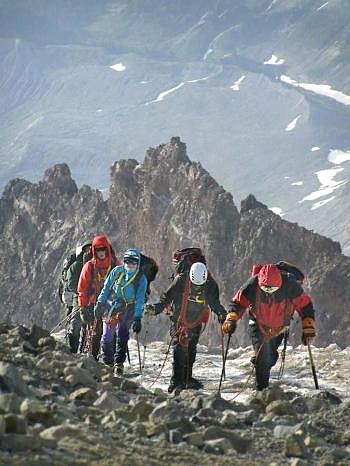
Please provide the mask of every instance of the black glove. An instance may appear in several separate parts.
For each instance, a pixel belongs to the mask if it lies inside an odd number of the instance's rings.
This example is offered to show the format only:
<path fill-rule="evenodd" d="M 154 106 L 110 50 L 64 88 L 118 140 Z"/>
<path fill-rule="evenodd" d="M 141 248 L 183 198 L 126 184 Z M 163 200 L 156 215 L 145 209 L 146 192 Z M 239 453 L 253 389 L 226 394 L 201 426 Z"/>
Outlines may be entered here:
<path fill-rule="evenodd" d="M 94 311 L 94 318 L 97 320 L 102 318 L 104 311 L 105 308 L 104 305 L 98 302 L 95 304 Z"/>
<path fill-rule="evenodd" d="M 139 318 L 135 318 L 134 322 L 133 322 L 132 327 L 133 333 L 134 331 L 137 335 L 141 330 L 142 327 L 141 323 L 141 319 Z"/>
<path fill-rule="evenodd" d="M 80 316 L 82 321 L 84 325 L 86 325 L 90 323 L 94 320 L 94 312 L 93 307 L 89 305 L 89 306 L 80 309 Z"/>
<path fill-rule="evenodd" d="M 217 314 L 218 321 L 221 326 L 224 322 L 225 322 L 227 314 L 226 312 L 221 312 Z"/>

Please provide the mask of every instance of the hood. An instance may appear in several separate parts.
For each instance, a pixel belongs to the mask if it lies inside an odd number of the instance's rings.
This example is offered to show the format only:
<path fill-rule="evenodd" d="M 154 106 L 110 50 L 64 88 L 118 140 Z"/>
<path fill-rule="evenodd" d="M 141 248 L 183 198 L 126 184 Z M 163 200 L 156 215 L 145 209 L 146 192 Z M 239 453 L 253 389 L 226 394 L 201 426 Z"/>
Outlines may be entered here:
<path fill-rule="evenodd" d="M 92 243 L 92 247 L 93 259 L 94 259 L 97 266 L 103 268 L 108 268 L 111 264 L 111 247 L 107 237 L 103 235 L 102 235 L 94 237 Z M 107 254 L 106 258 L 102 260 L 98 259 L 97 255 L 96 254 L 96 249 L 100 248 L 103 247 L 107 248 Z"/>
<path fill-rule="evenodd" d="M 126 257 L 133 257 L 137 258 L 139 263 L 137 268 L 135 271 L 135 272 L 130 273 L 130 271 L 125 267 L 125 263 L 124 265 L 124 268 L 126 272 L 127 277 L 130 277 L 139 271 L 140 265 L 141 256 L 140 251 L 136 248 L 130 248 L 126 250 L 123 256 L 123 260 Z"/>
<path fill-rule="evenodd" d="M 84 248 L 84 247 L 92 245 L 91 240 L 87 240 L 80 243 L 78 244 L 76 248 L 76 256 L 80 255 L 82 252 Z"/>
<path fill-rule="evenodd" d="M 258 282 L 259 286 L 264 286 L 279 287 L 282 285 L 282 277 L 280 271 L 276 265 L 274 264 L 265 264 L 260 270 L 258 274 Z"/>

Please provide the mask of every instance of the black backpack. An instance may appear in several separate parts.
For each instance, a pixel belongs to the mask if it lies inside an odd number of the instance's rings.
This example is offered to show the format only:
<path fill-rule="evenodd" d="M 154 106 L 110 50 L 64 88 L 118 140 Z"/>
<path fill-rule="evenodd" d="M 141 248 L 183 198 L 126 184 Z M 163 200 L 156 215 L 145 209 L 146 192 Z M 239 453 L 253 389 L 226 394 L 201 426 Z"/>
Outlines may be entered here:
<path fill-rule="evenodd" d="M 65 285 L 66 280 L 67 282 L 67 272 L 70 266 L 76 261 L 77 257 L 75 253 L 72 253 L 72 254 L 66 257 L 63 262 L 61 273 L 59 281 L 58 290 L 59 300 L 60 298 L 61 303 L 64 303 L 63 302 L 62 296 L 64 291 Z"/>
<path fill-rule="evenodd" d="M 154 281 L 155 278 L 158 272 L 158 266 L 156 262 L 153 258 L 147 256 L 141 253 L 140 256 L 140 263 L 139 274 L 143 274 L 145 275 L 148 282 L 148 287 L 152 281 Z"/>
<path fill-rule="evenodd" d="M 288 262 L 284 261 L 280 261 L 276 263 L 276 265 L 280 271 L 285 272 L 293 276 L 297 283 L 302 284 L 305 278 L 304 274 L 299 268 L 292 264 Z"/>
<path fill-rule="evenodd" d="M 202 262 L 200 263 L 206 264 L 206 260 L 203 254 L 201 249 L 196 247 L 191 247 L 187 248 L 181 249 L 174 251 L 172 260 L 176 268 L 176 273 L 182 273 L 186 271 L 189 271 L 193 263 L 198 262 Z"/>

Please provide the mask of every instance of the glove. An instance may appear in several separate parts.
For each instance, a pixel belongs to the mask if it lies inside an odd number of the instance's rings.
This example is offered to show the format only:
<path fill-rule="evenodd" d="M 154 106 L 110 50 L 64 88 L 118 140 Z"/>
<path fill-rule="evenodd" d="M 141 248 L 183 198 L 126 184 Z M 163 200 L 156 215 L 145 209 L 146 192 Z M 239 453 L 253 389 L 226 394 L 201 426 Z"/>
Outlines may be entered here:
<path fill-rule="evenodd" d="M 94 311 L 94 318 L 97 320 L 102 318 L 104 312 L 104 308 L 105 308 L 103 304 L 98 302 L 95 304 Z"/>
<path fill-rule="evenodd" d="M 139 318 L 135 318 L 134 322 L 133 322 L 132 327 L 133 333 L 134 331 L 137 335 L 141 330 L 142 327 L 141 323 L 141 319 Z"/>
<path fill-rule="evenodd" d="M 221 312 L 217 314 L 218 321 L 220 325 L 223 325 L 226 319 L 227 315 L 227 313 L 225 312 Z"/>
<path fill-rule="evenodd" d="M 153 304 L 145 304 L 145 308 L 144 313 L 145 316 L 155 316 L 156 314 L 155 305 Z"/>
<path fill-rule="evenodd" d="M 80 316 L 82 321 L 84 325 L 86 325 L 90 323 L 94 320 L 94 311 L 92 307 L 90 306 L 86 306 L 88 307 L 81 308 L 80 312 Z"/>
<path fill-rule="evenodd" d="M 229 312 L 226 317 L 226 319 L 222 326 L 222 329 L 223 333 L 231 335 L 235 332 L 237 326 L 237 322 L 238 316 L 236 312 Z"/>
<path fill-rule="evenodd" d="M 302 341 L 303 345 L 306 345 L 311 344 L 316 335 L 315 328 L 315 322 L 313 318 L 307 317 L 302 320 L 302 330 L 303 328 L 302 335 Z"/>

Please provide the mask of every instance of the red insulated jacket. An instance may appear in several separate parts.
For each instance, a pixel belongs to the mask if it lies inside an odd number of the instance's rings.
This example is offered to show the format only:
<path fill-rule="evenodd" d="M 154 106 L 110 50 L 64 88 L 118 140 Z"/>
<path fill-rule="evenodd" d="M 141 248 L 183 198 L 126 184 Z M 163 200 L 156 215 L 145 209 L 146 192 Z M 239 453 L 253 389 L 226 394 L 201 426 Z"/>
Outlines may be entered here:
<path fill-rule="evenodd" d="M 101 235 L 94 238 L 92 244 L 92 250 L 93 258 L 84 264 L 79 279 L 77 291 L 78 291 L 78 301 L 79 307 L 83 308 L 90 304 L 95 304 L 98 296 L 109 273 L 116 265 L 120 265 L 120 262 L 112 254 L 112 250 L 109 242 L 106 236 Z M 108 250 L 105 260 L 99 260 L 96 254 L 96 249 L 104 247 Z"/>
<path fill-rule="evenodd" d="M 252 319 L 256 321 L 259 327 L 263 332 L 271 335 L 278 334 L 280 330 L 288 324 L 294 312 L 297 311 L 302 318 L 309 317 L 314 318 L 314 308 L 311 300 L 294 278 L 287 274 L 282 273 L 281 276 L 280 288 L 275 292 L 271 294 L 265 293 L 259 286 L 259 281 L 274 286 L 272 283 L 267 283 L 266 278 L 263 281 L 257 274 L 246 282 L 233 297 L 230 307 L 230 311 L 238 313 L 238 318 L 242 317 L 246 309 L 249 308 L 249 313 Z"/>

